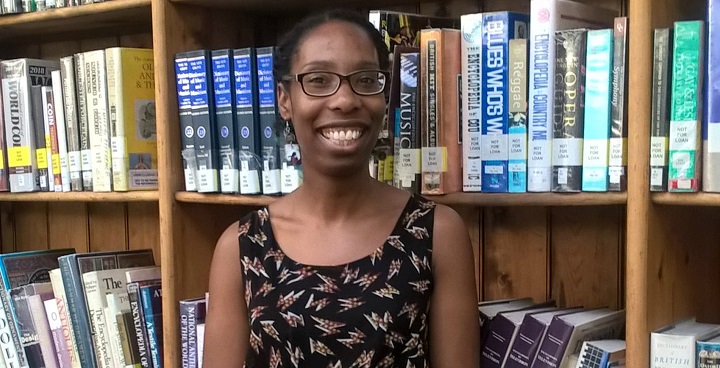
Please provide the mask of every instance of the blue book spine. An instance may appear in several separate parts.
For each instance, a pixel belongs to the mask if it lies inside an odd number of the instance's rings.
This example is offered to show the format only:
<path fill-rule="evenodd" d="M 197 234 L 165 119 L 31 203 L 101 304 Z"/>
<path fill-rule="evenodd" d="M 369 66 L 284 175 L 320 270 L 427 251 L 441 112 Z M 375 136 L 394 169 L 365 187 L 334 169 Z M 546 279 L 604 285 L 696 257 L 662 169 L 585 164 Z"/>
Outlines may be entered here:
<path fill-rule="evenodd" d="M 83 368 L 97 368 L 97 364 L 90 325 L 89 317 L 87 312 L 85 295 L 83 291 L 83 281 L 77 263 L 77 255 L 69 255 L 58 258 L 63 284 L 65 289 L 68 315 L 72 323 L 72 332 L 74 335 L 77 346 L 80 363 Z"/>
<path fill-rule="evenodd" d="M 280 135 L 281 129 L 277 110 L 276 91 L 276 85 L 273 74 L 274 51 L 274 47 L 265 47 L 256 49 L 258 91 L 261 140 L 261 148 L 263 193 L 267 195 L 277 195 L 281 194 L 280 151 Z"/>
<path fill-rule="evenodd" d="M 608 184 L 609 146 L 611 119 L 611 93 L 613 58 L 613 29 L 588 30 L 587 39 L 586 77 L 584 123 L 582 186 L 582 191 L 603 192 L 608 191 Z"/>
<path fill-rule="evenodd" d="M 195 130 L 193 126 L 192 115 L 192 108 L 190 92 L 189 65 L 186 53 L 182 53 L 175 56 L 175 65 L 179 118 L 181 134 L 181 148 L 183 163 L 185 186 L 185 191 L 197 191 L 197 162 L 195 156 L 195 149 L 194 140 Z"/>
<path fill-rule="evenodd" d="M 483 62 L 482 71 L 482 87 L 484 99 L 482 115 L 482 169 L 482 191 L 500 193 L 508 192 L 509 125 L 509 40 L 517 38 L 519 34 L 527 35 L 528 25 L 528 15 L 510 12 L 484 13 L 483 19 L 482 58 Z"/>
<path fill-rule="evenodd" d="M 206 50 L 192 51 L 188 56 L 192 112 L 192 119 L 195 130 L 194 140 L 197 164 L 197 173 L 198 179 L 197 186 L 198 192 L 219 192 L 217 161 L 217 143 L 215 137 L 215 116 L 213 98 L 214 92 L 211 84 L 212 76 L 210 53 Z"/>
<path fill-rule="evenodd" d="M 150 350 L 151 357 L 154 368 L 162 368 L 163 354 L 163 336 L 162 332 L 163 328 L 162 317 L 162 293 L 161 284 L 155 284 L 140 287 L 140 294 L 143 312 Z"/>
<path fill-rule="evenodd" d="M 235 106 L 233 102 L 234 84 L 233 61 L 232 50 L 228 49 L 212 50 L 212 76 L 213 80 L 216 130 L 217 150 L 219 158 L 219 168 L 220 192 L 225 193 L 239 193 L 239 177 L 237 153 L 235 138 L 236 122 Z"/>
<path fill-rule="evenodd" d="M 249 195 L 262 193 L 261 177 L 260 140 L 258 133 L 259 129 L 259 118 L 257 89 L 256 56 L 254 48 L 235 49 L 233 54 L 234 66 L 234 73 L 235 103 L 237 118 L 236 142 L 238 143 L 238 149 L 240 184 L 240 193 Z"/>
<path fill-rule="evenodd" d="M 702 132 L 704 147 L 702 191 L 715 192 L 720 192 L 720 0 L 708 0 L 707 17 L 707 66 L 705 86 L 704 116 Z"/>

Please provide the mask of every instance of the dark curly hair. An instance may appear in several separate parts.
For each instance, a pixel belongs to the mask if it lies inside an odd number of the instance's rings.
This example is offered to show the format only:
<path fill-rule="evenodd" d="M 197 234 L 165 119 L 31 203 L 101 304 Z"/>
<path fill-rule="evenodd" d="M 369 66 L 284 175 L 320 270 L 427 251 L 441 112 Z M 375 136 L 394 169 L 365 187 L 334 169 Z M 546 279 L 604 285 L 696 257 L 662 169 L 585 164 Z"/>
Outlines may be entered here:
<path fill-rule="evenodd" d="M 332 21 L 341 21 L 350 23 L 358 26 L 365 32 L 375 47 L 378 57 L 380 70 L 389 70 L 389 59 L 387 46 L 384 42 L 378 30 L 368 21 L 367 16 L 363 17 L 360 13 L 346 9 L 334 9 L 308 16 L 298 23 L 282 37 L 280 42 L 276 49 L 276 53 L 274 63 L 274 72 L 275 80 L 279 83 L 288 83 L 283 79 L 290 74 L 290 70 L 292 66 L 292 59 L 296 53 L 299 45 L 310 32 L 319 26 Z"/>

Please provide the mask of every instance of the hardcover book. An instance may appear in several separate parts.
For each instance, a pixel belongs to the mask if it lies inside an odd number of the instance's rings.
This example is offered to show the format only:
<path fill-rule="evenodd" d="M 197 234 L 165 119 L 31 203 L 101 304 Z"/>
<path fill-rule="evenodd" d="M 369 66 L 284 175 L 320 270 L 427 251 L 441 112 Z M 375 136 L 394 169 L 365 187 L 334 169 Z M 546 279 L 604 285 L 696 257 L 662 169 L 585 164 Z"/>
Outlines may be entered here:
<path fill-rule="evenodd" d="M 720 325 L 716 324 L 704 323 L 697 322 L 693 317 L 670 325 L 665 326 L 651 333 L 650 344 L 650 368 L 691 368 L 696 367 L 697 347 L 696 342 L 707 339 L 720 333 Z"/>
<path fill-rule="evenodd" d="M 614 47 L 611 110 L 612 120 L 609 150 L 608 191 L 625 191 L 627 187 L 627 177 L 626 173 L 627 167 L 627 111 L 628 107 L 627 98 L 627 85 L 628 75 L 627 70 L 628 60 L 627 43 L 628 17 L 619 17 L 615 19 L 613 31 L 614 41 Z"/>
<path fill-rule="evenodd" d="M 672 66 L 672 28 L 661 28 L 654 31 L 653 78 L 652 80 L 651 125 L 650 158 L 650 191 L 667 191 L 668 177 L 668 150 L 670 115 L 670 90 Z"/>
<path fill-rule="evenodd" d="M 700 163 L 702 102 L 703 79 L 702 66 L 704 62 L 704 45 L 705 33 L 703 21 L 680 21 L 674 23 L 673 64 L 671 98 L 671 108 L 668 187 L 670 192 L 696 192 L 700 189 L 701 169 Z"/>
<path fill-rule="evenodd" d="M 235 107 L 237 115 L 237 128 L 236 132 L 237 152 L 239 163 L 239 189 L 241 194 L 261 194 L 263 190 L 261 179 L 262 175 L 262 165 L 259 130 L 260 126 L 258 93 L 257 86 L 257 58 L 255 48 L 246 48 L 233 50 L 234 69 Z"/>
<path fill-rule="evenodd" d="M 236 144 L 236 137 L 237 123 L 236 106 L 233 100 L 233 94 L 236 93 L 233 53 L 229 48 L 211 51 L 212 75 L 212 83 L 214 90 L 214 98 L 212 102 L 215 106 L 216 129 L 214 132 L 218 145 L 220 193 L 239 193 L 240 177 L 239 179 L 238 151 Z"/>
<path fill-rule="evenodd" d="M 190 90 L 190 77 L 188 57 L 190 53 L 180 53 L 175 56 L 175 68 L 178 105 L 181 134 L 181 155 L 183 160 L 184 182 L 186 191 L 197 191 L 197 164 L 194 139 L 195 133 L 192 118 L 192 108 Z"/>
<path fill-rule="evenodd" d="M 702 185 L 703 191 L 714 192 L 720 192 L 720 0 L 707 0 L 707 7 L 707 68 L 704 93 L 705 116 L 703 120 L 703 178 Z"/>

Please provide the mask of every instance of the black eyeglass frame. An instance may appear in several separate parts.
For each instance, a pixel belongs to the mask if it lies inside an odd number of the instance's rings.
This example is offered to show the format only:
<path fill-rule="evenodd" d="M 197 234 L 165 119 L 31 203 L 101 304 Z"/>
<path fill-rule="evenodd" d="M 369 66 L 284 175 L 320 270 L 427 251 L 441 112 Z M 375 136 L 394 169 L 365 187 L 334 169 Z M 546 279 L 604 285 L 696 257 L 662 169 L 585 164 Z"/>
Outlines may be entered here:
<path fill-rule="evenodd" d="M 313 71 L 291 75 L 284 77 L 283 80 L 288 81 L 294 80 L 299 83 L 303 92 L 307 95 L 313 97 L 328 97 L 334 95 L 339 89 L 343 81 L 346 80 L 349 86 L 354 93 L 361 96 L 372 96 L 380 94 L 386 91 L 388 84 L 388 79 L 391 77 L 389 72 L 377 69 L 365 69 L 363 70 L 358 70 L 345 75 L 331 71 L 321 70 Z M 302 80 L 307 75 L 316 73 L 325 73 L 334 75 L 339 77 L 340 81 L 331 93 L 323 94 L 316 94 L 308 93 Z M 376 72 L 384 76 L 384 81 L 382 89 L 377 92 L 369 93 L 361 93 L 356 90 L 350 80 L 350 78 L 358 74 L 368 72 Z"/>

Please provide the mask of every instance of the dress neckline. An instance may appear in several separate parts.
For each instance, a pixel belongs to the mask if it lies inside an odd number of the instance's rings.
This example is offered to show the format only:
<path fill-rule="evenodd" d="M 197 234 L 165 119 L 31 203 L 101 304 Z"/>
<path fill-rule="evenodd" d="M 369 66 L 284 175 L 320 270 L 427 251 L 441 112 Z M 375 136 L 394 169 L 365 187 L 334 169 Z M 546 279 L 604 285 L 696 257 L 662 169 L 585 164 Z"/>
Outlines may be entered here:
<path fill-rule="evenodd" d="M 411 194 L 407 200 L 394 225 L 390 233 L 378 247 L 374 248 L 372 252 L 354 260 L 345 263 L 334 265 L 322 265 L 302 263 L 297 261 L 284 252 L 283 248 L 280 243 L 276 240 L 274 229 L 272 225 L 270 212 L 267 205 L 260 210 L 265 212 L 266 216 L 264 223 L 263 222 L 264 231 L 273 249 L 285 258 L 292 264 L 297 267 L 321 270 L 342 270 L 375 257 L 378 253 L 383 252 L 388 245 L 388 240 L 398 235 L 403 226 L 403 220 L 410 211 L 413 204 L 416 200 L 415 195 Z"/>

